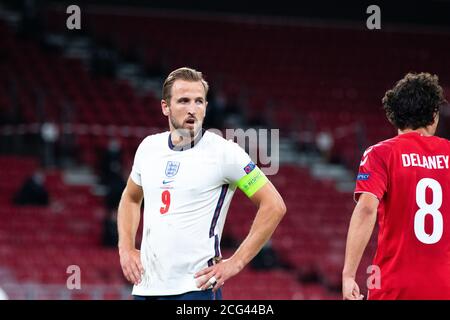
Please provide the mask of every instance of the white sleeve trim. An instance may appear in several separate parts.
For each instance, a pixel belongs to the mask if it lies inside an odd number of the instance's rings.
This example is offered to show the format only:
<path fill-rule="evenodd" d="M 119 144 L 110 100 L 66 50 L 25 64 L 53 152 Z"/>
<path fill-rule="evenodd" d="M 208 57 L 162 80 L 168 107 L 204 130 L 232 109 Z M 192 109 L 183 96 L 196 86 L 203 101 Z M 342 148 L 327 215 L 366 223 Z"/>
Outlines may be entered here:
<path fill-rule="evenodd" d="M 141 180 L 139 175 L 140 174 L 136 173 L 133 169 L 130 175 L 130 177 L 134 183 L 140 186 L 142 186 Z"/>

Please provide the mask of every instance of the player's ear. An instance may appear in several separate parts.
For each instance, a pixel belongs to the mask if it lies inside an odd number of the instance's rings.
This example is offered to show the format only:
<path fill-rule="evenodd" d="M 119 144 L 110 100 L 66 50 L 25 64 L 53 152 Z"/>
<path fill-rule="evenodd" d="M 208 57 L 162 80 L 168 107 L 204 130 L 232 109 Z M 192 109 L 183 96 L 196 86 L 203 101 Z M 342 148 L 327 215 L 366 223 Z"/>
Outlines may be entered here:
<path fill-rule="evenodd" d="M 439 112 L 436 112 L 434 115 L 434 120 L 436 124 L 439 122 Z"/>
<path fill-rule="evenodd" d="M 161 100 L 161 104 L 162 112 L 165 116 L 169 116 L 169 105 L 166 101 L 166 100 L 162 99 L 164 100 Z"/>
<path fill-rule="evenodd" d="M 437 128 L 439 121 L 439 112 L 436 112 L 434 115 L 434 120 L 432 125 L 430 126 L 432 126 L 433 134 L 434 135 L 437 129 Z"/>

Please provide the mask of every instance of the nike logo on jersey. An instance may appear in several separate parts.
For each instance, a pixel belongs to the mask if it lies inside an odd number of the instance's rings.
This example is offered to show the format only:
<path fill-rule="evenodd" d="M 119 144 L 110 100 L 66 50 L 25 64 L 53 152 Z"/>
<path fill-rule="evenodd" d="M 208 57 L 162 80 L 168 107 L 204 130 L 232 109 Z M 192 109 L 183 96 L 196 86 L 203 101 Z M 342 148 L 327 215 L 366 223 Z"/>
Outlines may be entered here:
<path fill-rule="evenodd" d="M 174 181 L 175 180 L 163 180 L 163 184 L 166 185 L 164 184 L 168 184 Z"/>

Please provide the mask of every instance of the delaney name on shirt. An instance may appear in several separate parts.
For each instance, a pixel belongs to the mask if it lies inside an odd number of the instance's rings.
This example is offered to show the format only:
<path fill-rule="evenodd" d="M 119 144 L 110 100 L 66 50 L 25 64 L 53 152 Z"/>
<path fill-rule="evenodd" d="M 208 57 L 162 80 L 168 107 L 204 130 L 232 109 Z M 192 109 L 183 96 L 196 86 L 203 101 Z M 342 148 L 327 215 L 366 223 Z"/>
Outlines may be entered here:
<path fill-rule="evenodd" d="M 449 155 L 443 155 L 425 156 L 413 153 L 410 154 L 402 154 L 402 159 L 403 167 L 420 167 L 428 169 L 449 169 Z"/>

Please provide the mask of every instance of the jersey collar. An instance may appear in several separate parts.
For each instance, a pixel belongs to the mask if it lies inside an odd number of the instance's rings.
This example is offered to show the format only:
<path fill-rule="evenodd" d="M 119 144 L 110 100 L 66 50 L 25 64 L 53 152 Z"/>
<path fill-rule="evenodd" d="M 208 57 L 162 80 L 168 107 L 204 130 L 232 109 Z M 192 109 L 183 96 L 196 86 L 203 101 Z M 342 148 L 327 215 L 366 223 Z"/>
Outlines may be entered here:
<path fill-rule="evenodd" d="M 174 145 L 171 139 L 171 133 L 169 134 L 168 139 L 168 145 L 171 150 L 176 151 L 183 151 L 188 150 L 192 148 L 196 145 L 198 144 L 198 143 L 202 138 L 206 131 L 203 127 L 195 139 L 188 144 L 179 146 L 180 145 Z"/>

